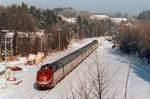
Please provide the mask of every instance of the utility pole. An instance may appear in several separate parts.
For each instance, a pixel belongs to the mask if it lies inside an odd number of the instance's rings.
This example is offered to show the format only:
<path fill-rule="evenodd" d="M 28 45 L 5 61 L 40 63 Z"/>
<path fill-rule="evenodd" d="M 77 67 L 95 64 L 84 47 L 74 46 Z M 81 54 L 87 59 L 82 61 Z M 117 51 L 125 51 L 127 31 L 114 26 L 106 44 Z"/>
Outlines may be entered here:
<path fill-rule="evenodd" d="M 41 40 L 40 44 L 41 42 L 40 46 L 41 45 L 40 47 L 42 48 L 40 48 L 42 53 L 43 49 L 43 43 L 42 38 L 44 35 L 42 31 L 40 31 L 40 36 Z"/>
<path fill-rule="evenodd" d="M 58 36 L 59 44 L 58 43 L 59 50 L 60 52 L 60 31 L 63 29 L 59 28 L 57 29 L 59 33 L 58 32 Z"/>
<path fill-rule="evenodd" d="M 41 53 L 42 51 L 42 35 L 41 37 Z"/>
<path fill-rule="evenodd" d="M 85 29 L 85 25 L 81 25 L 82 27 L 82 34 L 81 38 L 83 39 L 84 37 Z"/>
<path fill-rule="evenodd" d="M 95 35 L 97 38 L 97 23 L 96 26 L 96 30 L 95 33 L 96 31 Z"/>
<path fill-rule="evenodd" d="M 72 31 L 72 28 L 69 28 L 69 40 L 71 41 L 72 36 L 71 38 Z"/>
<path fill-rule="evenodd" d="M 5 43 L 4 45 L 5 49 L 4 53 L 5 65 L 5 89 L 7 86 L 7 69 L 6 62 L 7 64 L 6 60 L 6 33 L 4 39 L 5 39 L 4 43 Z"/>
<path fill-rule="evenodd" d="M 60 50 L 60 30 L 59 32 L 59 52 Z"/>
<path fill-rule="evenodd" d="M 79 38 L 79 34 L 80 26 L 77 26 L 77 42 Z"/>
<path fill-rule="evenodd" d="M 4 55 L 5 60 L 5 64 L 6 62 L 6 34 L 5 37 L 5 46 L 4 44 L 5 48 L 4 54 L 5 56 Z"/>

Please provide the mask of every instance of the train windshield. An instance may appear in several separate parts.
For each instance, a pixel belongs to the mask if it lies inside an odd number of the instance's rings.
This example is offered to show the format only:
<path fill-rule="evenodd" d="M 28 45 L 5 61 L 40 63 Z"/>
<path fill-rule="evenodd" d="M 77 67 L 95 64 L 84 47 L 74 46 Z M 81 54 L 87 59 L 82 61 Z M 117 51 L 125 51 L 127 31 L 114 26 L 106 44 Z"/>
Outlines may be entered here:
<path fill-rule="evenodd" d="M 42 65 L 41 70 L 45 70 L 52 69 L 52 66 L 48 64 L 47 64 L 43 66 Z"/>

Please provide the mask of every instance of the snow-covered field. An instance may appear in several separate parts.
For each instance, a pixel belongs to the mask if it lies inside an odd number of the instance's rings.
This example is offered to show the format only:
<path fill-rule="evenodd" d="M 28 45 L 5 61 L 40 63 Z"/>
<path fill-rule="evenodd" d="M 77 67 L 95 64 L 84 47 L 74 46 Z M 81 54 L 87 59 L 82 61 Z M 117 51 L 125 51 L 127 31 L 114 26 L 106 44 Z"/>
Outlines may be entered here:
<path fill-rule="evenodd" d="M 101 62 L 103 66 L 108 66 L 108 70 L 110 75 L 114 73 L 115 71 L 115 74 L 110 84 L 109 83 L 108 97 L 112 95 L 115 95 L 115 99 L 124 99 L 125 83 L 129 66 L 130 61 L 128 55 L 121 54 L 120 50 L 115 49 L 111 49 L 112 44 L 110 43 L 112 42 L 106 42 L 105 37 L 101 37 L 99 38 L 85 39 L 85 40 L 78 42 L 73 42 L 70 46 L 70 48 L 65 51 L 54 53 L 51 54 L 42 64 L 49 63 L 54 61 L 85 45 L 94 39 L 97 39 L 99 42 L 99 48 L 94 52 L 84 61 L 68 75 L 52 89 L 51 90 L 43 91 L 39 91 L 35 89 L 33 85 L 34 85 L 36 74 L 36 72 L 39 68 L 41 64 L 37 64 L 39 65 L 38 66 L 30 67 L 25 67 L 24 65 L 24 71 L 20 72 L 19 71 L 16 75 L 18 81 L 23 80 L 20 84 L 16 85 L 15 85 L 11 82 L 7 82 L 7 88 L 5 88 L 5 86 L 4 81 L 2 75 L 0 78 L 0 99 L 66 99 L 70 92 L 70 87 L 71 89 L 72 85 L 78 86 L 80 80 L 86 80 L 86 77 L 90 71 L 89 67 L 89 65 L 91 69 L 96 67 L 94 61 L 96 53 L 97 51 L 99 61 Z M 140 62 L 140 60 L 134 57 L 131 58 L 132 62 L 132 67 L 130 73 L 128 88 L 127 93 L 127 99 L 150 99 L 150 66 L 147 66 Z M 17 63 L 21 65 L 23 64 L 19 63 Z"/>

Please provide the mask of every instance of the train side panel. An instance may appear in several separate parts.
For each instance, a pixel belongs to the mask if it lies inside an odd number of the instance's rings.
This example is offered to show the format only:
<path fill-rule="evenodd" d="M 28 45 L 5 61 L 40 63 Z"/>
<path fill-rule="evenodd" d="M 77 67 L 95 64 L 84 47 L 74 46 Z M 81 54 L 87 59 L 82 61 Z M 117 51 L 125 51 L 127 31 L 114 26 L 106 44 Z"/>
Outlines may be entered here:
<path fill-rule="evenodd" d="M 64 76 L 64 72 L 63 68 L 58 69 L 60 70 L 55 71 L 53 78 L 53 83 L 54 85 L 61 80 Z"/>
<path fill-rule="evenodd" d="M 81 57 L 82 56 L 77 56 L 76 59 L 75 58 L 72 62 L 72 69 L 73 69 L 79 64 Z"/>
<path fill-rule="evenodd" d="M 78 65 L 83 59 L 83 58 L 82 54 L 78 56 L 76 61 L 76 65 L 75 63 L 74 67 L 75 69 Z"/>
<path fill-rule="evenodd" d="M 67 75 L 72 69 L 72 60 L 71 62 L 65 65 L 64 68 L 64 75 Z"/>

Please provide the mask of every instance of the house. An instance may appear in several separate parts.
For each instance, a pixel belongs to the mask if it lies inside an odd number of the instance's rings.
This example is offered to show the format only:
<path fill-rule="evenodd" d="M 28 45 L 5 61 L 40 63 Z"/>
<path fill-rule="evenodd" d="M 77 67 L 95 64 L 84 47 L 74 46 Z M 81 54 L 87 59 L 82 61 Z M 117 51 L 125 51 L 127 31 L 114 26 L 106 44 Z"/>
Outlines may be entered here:
<path fill-rule="evenodd" d="M 13 45 L 13 39 L 14 33 L 9 31 L 10 30 L 1 30 L 0 33 L 0 55 L 5 55 L 4 52 L 6 49 L 6 55 L 8 55 L 12 54 L 13 50 L 12 51 Z"/>
<path fill-rule="evenodd" d="M 1 56 L 3 51 L 4 53 L 5 47 L 5 42 L 6 44 L 6 48 L 7 52 L 11 55 L 13 54 L 13 46 L 14 32 L 10 32 L 9 30 L 1 30 L 0 33 L 0 54 Z M 37 30 L 39 31 L 27 33 L 23 32 L 16 32 L 18 33 L 18 37 L 21 38 L 25 37 L 30 38 L 31 42 L 34 43 L 35 42 L 35 38 L 38 37 L 42 40 L 43 44 L 44 43 L 46 42 L 45 37 L 46 39 L 46 35 L 44 34 L 44 30 Z M 20 40 L 19 42 L 21 42 Z"/>
<path fill-rule="evenodd" d="M 0 48 L 3 49 L 4 49 L 5 43 L 6 41 L 6 48 L 9 49 L 10 49 L 14 46 L 12 45 L 14 33 L 13 32 L 9 32 L 9 30 L 1 30 L 0 35 Z M 5 42 L 5 38 L 6 36 L 6 40 Z"/>

